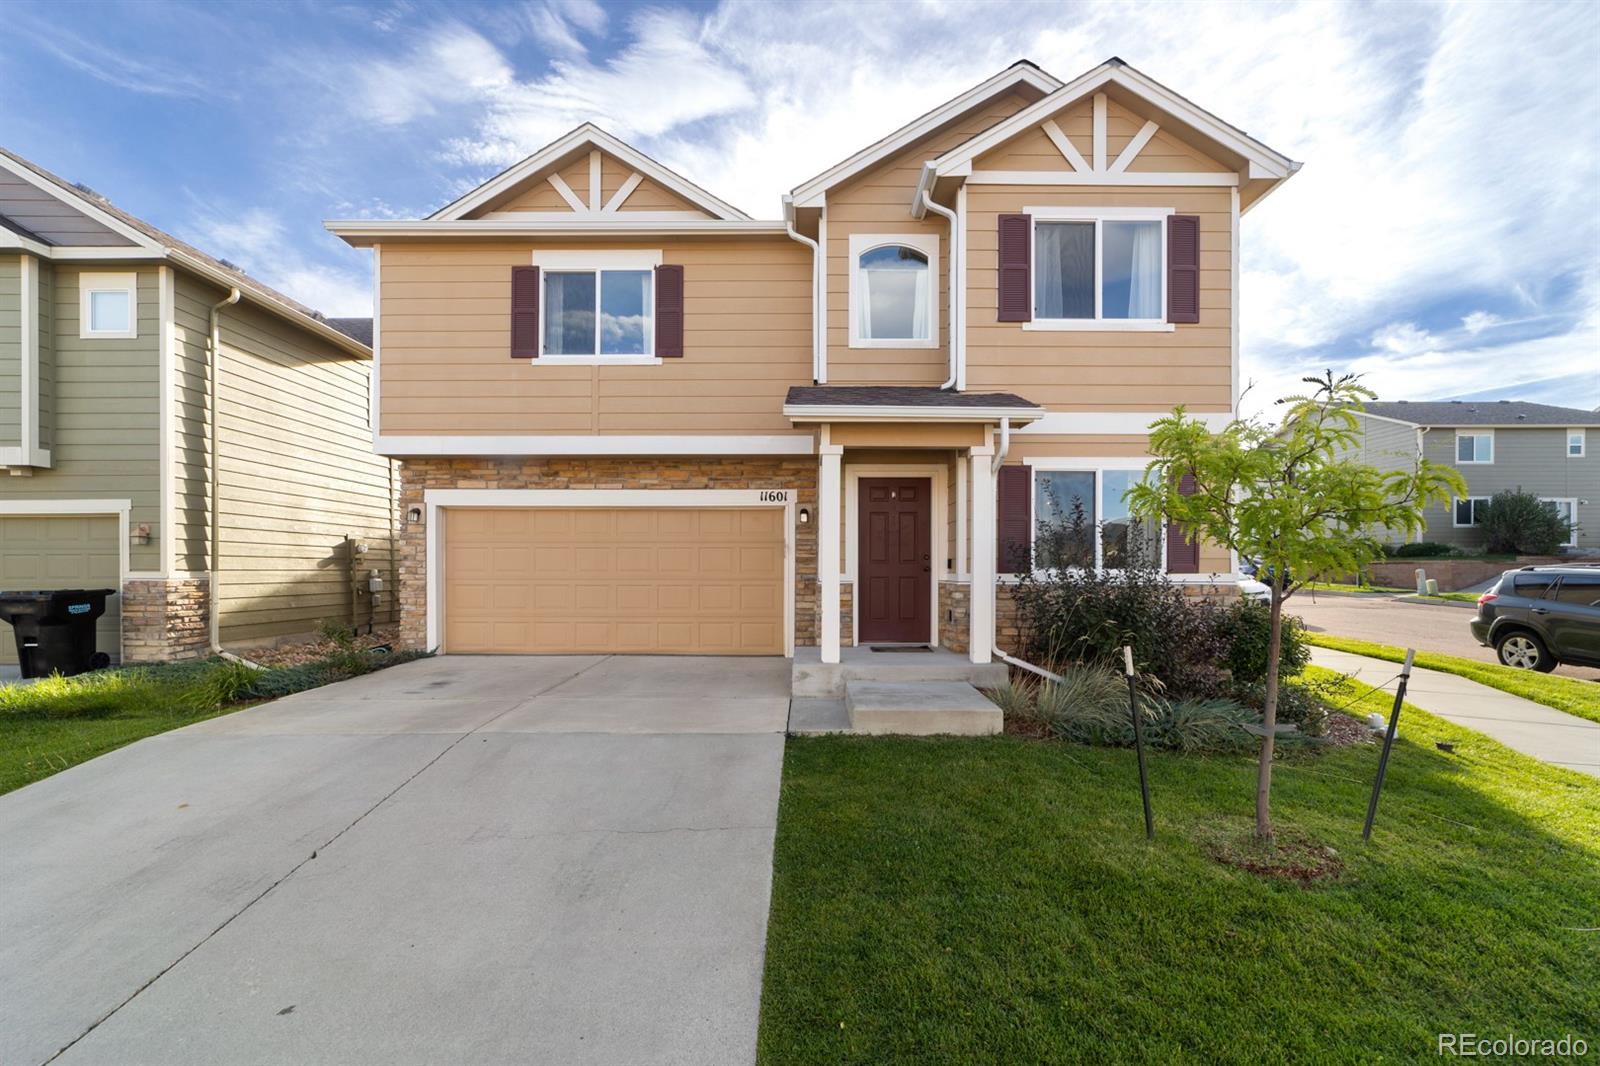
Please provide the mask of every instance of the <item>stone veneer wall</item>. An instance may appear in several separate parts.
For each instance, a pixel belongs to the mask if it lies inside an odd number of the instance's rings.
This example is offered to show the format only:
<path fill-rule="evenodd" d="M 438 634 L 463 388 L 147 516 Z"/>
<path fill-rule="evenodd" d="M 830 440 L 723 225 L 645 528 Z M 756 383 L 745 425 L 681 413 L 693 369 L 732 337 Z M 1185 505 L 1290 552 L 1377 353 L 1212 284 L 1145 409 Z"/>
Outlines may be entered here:
<path fill-rule="evenodd" d="M 466 489 L 787 489 L 796 493 L 796 507 L 811 507 L 813 522 L 796 526 L 795 646 L 815 646 L 819 641 L 816 522 L 818 466 L 815 457 L 768 457 L 728 458 L 663 456 L 657 457 L 518 457 L 422 458 L 405 460 L 401 466 L 401 517 L 413 506 L 423 507 L 425 490 L 453 488 Z M 425 522 L 403 522 L 401 532 L 398 601 L 401 610 L 400 643 L 407 648 L 423 648 L 426 642 Z"/>
<path fill-rule="evenodd" d="M 209 642 L 208 601 L 209 579 L 201 577 L 181 580 L 131 580 L 124 583 L 121 592 L 122 654 L 124 662 L 164 662 L 204 657 Z"/>
<path fill-rule="evenodd" d="M 940 647 L 965 655 L 969 649 L 970 621 L 969 605 L 970 599 L 970 583 L 966 581 L 944 580 L 939 583 L 938 620 Z"/>

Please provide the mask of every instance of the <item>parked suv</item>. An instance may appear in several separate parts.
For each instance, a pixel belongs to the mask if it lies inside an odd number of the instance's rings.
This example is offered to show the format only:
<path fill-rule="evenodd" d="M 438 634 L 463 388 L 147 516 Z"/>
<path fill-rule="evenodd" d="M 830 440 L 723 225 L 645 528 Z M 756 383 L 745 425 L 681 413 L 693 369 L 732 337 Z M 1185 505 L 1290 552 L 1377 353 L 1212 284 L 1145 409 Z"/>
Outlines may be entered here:
<path fill-rule="evenodd" d="M 1503 573 L 1497 584 L 1478 599 L 1477 616 L 1470 621 L 1471 634 L 1482 644 L 1493 647 L 1501 664 L 1548 673 L 1561 663 L 1600 667 L 1600 568 L 1570 565 L 1528 567 Z"/>

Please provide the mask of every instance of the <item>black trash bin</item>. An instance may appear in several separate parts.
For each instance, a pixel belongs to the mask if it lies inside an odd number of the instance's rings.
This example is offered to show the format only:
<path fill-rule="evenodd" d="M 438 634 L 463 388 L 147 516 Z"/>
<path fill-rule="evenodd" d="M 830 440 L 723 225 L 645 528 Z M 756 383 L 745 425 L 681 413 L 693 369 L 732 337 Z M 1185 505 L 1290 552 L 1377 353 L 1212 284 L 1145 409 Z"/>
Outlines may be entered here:
<path fill-rule="evenodd" d="M 96 650 L 96 622 L 105 612 L 107 598 L 118 590 L 108 589 L 0 592 L 0 620 L 12 624 L 22 678 L 44 677 L 54 673 L 70 676 L 109 665 L 109 655 Z"/>

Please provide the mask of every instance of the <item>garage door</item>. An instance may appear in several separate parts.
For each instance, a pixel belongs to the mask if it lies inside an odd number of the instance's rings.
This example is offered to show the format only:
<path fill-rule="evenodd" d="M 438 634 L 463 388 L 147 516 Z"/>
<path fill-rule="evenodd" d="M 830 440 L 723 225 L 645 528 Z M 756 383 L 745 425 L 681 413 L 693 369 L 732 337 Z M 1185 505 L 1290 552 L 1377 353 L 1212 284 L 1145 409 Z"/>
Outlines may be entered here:
<path fill-rule="evenodd" d="M 449 509 L 444 526 L 444 650 L 457 653 L 597 653 L 783 655 L 784 510 L 770 507 L 747 509 L 648 508 Z"/>
<path fill-rule="evenodd" d="M 118 519 L 113 516 L 66 516 L 34 517 L 0 516 L 0 590 L 17 590 L 74 588 L 120 588 Z M 97 628 L 97 648 L 110 654 L 114 661 L 120 658 L 119 597 L 111 597 Z M 0 622 L 0 664 L 13 665 L 18 661 L 11 627 Z"/>

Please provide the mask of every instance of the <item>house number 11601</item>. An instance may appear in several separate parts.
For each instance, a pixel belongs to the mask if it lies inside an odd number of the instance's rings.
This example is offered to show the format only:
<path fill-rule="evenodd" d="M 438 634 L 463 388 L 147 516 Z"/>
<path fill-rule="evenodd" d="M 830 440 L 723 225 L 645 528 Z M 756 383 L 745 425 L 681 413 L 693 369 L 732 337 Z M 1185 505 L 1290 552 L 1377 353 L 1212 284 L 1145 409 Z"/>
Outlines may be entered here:
<path fill-rule="evenodd" d="M 762 503 L 784 503 L 788 502 L 789 496 L 787 490 L 762 490 L 759 498 Z"/>

